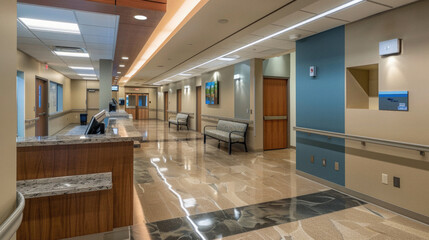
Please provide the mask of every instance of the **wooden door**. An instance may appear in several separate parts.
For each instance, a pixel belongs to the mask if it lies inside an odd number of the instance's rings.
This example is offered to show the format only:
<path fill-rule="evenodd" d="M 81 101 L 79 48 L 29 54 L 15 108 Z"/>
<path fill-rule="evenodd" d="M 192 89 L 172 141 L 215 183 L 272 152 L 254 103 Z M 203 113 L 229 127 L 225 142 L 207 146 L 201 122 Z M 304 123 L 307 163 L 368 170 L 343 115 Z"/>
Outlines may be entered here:
<path fill-rule="evenodd" d="M 168 92 L 164 92 L 164 121 L 168 121 Z"/>
<path fill-rule="evenodd" d="M 99 100 L 99 90 L 97 89 L 88 89 L 87 94 L 87 106 L 88 122 L 89 124 L 90 119 L 96 114 L 100 111 Z"/>
<path fill-rule="evenodd" d="M 177 91 L 177 113 L 181 112 L 183 110 L 181 109 L 182 103 L 182 91 L 183 90 L 179 89 Z"/>
<path fill-rule="evenodd" d="M 264 78 L 263 88 L 264 126 L 264 150 L 268 150 L 277 149 L 287 148 L 287 128 L 288 124 L 287 115 L 287 79 L 278 79 Z"/>
<path fill-rule="evenodd" d="M 197 131 L 200 132 L 201 132 L 201 110 L 202 106 L 201 101 L 201 86 L 198 86 L 196 89 L 196 95 L 197 111 Z"/>
<path fill-rule="evenodd" d="M 145 93 L 143 94 L 136 94 L 138 101 L 137 105 L 136 106 L 136 119 L 142 120 L 144 119 L 148 119 L 149 117 L 148 100 L 149 102 L 149 94 Z"/>
<path fill-rule="evenodd" d="M 132 115 L 133 117 L 133 119 L 138 119 L 138 111 L 136 111 L 137 101 L 137 96 L 138 95 L 134 94 L 127 93 L 126 95 L 126 99 L 125 110 L 127 113 Z"/>
<path fill-rule="evenodd" d="M 36 122 L 35 129 L 35 135 L 38 136 L 47 136 L 48 134 L 48 81 L 37 78 L 36 79 L 36 87 L 35 92 L 36 90 L 35 111 Z"/>

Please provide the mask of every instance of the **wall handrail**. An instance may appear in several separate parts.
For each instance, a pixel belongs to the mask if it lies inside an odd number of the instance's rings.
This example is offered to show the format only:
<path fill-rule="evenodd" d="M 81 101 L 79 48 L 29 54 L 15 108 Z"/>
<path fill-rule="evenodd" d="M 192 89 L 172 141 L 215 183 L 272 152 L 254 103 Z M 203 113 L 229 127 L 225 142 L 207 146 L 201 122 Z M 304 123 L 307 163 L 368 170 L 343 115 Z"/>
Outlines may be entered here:
<path fill-rule="evenodd" d="M 293 129 L 298 132 L 302 132 L 310 134 L 314 134 L 331 137 L 340 138 L 348 140 L 359 141 L 362 145 L 366 146 L 366 143 L 370 143 L 387 146 L 417 151 L 420 152 L 420 155 L 425 156 L 425 152 L 429 152 L 429 145 L 424 145 L 412 143 L 402 142 L 390 140 L 367 137 L 347 134 L 335 132 L 320 130 L 308 128 L 298 127 L 294 126 Z"/>
<path fill-rule="evenodd" d="M 0 239 L 10 240 L 14 234 L 15 234 L 19 227 L 22 221 L 23 215 L 23 210 L 25 206 L 25 199 L 23 195 L 19 192 L 17 190 L 16 204 L 16 208 L 12 213 L 0 226 Z"/>

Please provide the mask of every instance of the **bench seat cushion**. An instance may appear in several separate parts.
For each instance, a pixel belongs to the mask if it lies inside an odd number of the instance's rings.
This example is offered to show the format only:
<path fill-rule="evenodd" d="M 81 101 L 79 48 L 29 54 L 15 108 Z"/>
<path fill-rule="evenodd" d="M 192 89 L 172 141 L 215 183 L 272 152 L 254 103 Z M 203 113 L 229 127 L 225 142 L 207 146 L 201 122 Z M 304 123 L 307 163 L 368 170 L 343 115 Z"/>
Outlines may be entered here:
<path fill-rule="evenodd" d="M 216 129 L 219 130 L 226 132 L 237 131 L 235 134 L 240 135 L 244 137 L 244 135 L 247 129 L 247 124 L 235 122 L 227 121 L 223 120 L 219 120 Z"/>
<path fill-rule="evenodd" d="M 206 135 L 219 139 L 220 139 L 223 141 L 229 142 L 229 132 L 221 131 L 222 130 L 208 129 L 205 132 Z M 233 133 L 232 135 L 231 133 L 231 142 L 244 142 L 244 137 Z"/>
<path fill-rule="evenodd" d="M 169 122 L 170 123 L 176 124 L 177 126 L 178 123 L 176 119 L 170 119 Z"/>

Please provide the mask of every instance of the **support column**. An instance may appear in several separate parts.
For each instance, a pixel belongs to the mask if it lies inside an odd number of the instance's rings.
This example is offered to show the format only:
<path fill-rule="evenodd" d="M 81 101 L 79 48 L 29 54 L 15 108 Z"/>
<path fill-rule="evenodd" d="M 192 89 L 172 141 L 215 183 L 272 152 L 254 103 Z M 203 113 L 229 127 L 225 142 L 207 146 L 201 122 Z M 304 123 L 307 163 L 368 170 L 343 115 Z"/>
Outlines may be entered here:
<path fill-rule="evenodd" d="M 0 139 L 0 187 L 1 191 L 0 198 L 0 224 L 12 213 L 15 208 L 16 198 L 16 145 L 17 123 L 16 88 L 17 65 L 17 0 L 2 0 L 0 11 L 0 31 L 2 34 L 0 40 L 0 69 L 2 86 L 0 89 L 0 101 L 2 103 L 2 109 L 3 113 L 0 119 L 0 130 L 1 134 Z"/>
<path fill-rule="evenodd" d="M 99 106 L 100 110 L 107 109 L 109 108 L 109 102 L 111 101 L 112 97 L 112 92 L 111 88 L 112 84 L 112 79 L 113 61 L 111 60 L 104 59 L 100 59 L 99 63 L 100 65 L 100 69 L 99 90 Z"/>

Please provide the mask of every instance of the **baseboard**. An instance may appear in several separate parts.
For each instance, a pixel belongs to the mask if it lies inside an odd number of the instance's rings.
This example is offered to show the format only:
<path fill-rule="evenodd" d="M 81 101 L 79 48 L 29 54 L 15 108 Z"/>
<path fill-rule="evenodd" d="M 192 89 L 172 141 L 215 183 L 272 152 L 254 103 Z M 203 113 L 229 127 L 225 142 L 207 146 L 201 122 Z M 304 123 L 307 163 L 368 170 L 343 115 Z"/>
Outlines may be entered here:
<path fill-rule="evenodd" d="M 424 223 L 429 225 L 429 217 L 409 210 L 403 208 L 381 200 L 375 198 L 355 191 L 347 188 L 343 186 L 339 185 L 318 177 L 312 175 L 298 170 L 296 170 L 296 174 L 304 177 L 316 182 L 334 189 L 354 197 L 376 205 L 413 219 Z"/>

